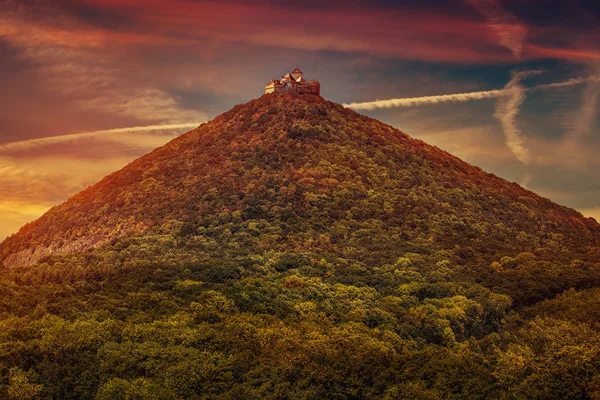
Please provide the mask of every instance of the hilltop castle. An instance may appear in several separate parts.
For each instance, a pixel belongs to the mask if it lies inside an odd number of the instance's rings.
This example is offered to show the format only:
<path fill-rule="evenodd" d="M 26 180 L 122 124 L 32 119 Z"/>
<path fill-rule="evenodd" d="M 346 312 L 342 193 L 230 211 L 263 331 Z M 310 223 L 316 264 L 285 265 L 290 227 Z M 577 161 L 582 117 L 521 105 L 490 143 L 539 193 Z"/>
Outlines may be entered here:
<path fill-rule="evenodd" d="M 285 74 L 280 80 L 272 79 L 265 87 L 265 93 L 275 93 L 273 92 L 281 93 L 302 94 L 306 93 L 320 95 L 320 83 L 313 79 L 310 81 L 306 81 L 303 77 L 302 71 L 297 68 L 292 71 L 293 72 Z"/>

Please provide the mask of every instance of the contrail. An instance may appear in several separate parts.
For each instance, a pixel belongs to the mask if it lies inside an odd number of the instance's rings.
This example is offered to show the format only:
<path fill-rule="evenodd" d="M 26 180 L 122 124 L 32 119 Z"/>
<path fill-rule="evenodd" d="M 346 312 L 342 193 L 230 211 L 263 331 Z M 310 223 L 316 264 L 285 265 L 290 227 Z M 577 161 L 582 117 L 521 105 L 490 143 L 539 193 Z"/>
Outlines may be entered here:
<path fill-rule="evenodd" d="M 378 100 L 370 102 L 367 102 L 343 104 L 343 106 L 357 110 L 361 109 L 366 110 L 370 110 L 378 108 L 405 107 L 452 102 L 464 102 L 472 100 L 495 98 L 502 96 L 506 94 L 503 90 L 492 90 L 488 91 L 484 91 L 465 93 L 442 95 L 428 96 L 409 98 L 401 98 L 385 100 Z"/>
<path fill-rule="evenodd" d="M 406 107 L 444 103 L 451 102 L 464 102 L 474 100 L 497 98 L 510 95 L 512 93 L 505 89 L 442 95 L 427 96 L 408 98 L 400 98 L 367 102 L 356 102 L 343 104 L 344 107 L 351 108 L 357 110 L 371 110 L 379 108 Z M 585 83 L 586 82 L 600 82 L 600 77 L 595 76 L 585 77 L 572 78 L 566 81 L 542 85 L 526 89 L 525 91 L 542 90 L 567 87 Z"/>
<path fill-rule="evenodd" d="M 591 76 L 589 77 L 582 77 L 572 78 L 568 80 L 561 82 L 554 83 L 541 85 L 533 88 L 530 90 L 541 89 L 548 89 L 566 87 L 585 83 L 589 82 L 596 83 L 600 83 L 600 76 Z"/>
<path fill-rule="evenodd" d="M 508 94 L 499 100 L 496 106 L 496 110 L 494 116 L 500 123 L 503 129 L 507 145 L 520 162 L 527 165 L 530 159 L 529 152 L 525 144 L 525 140 L 517 124 L 516 118 L 520 110 L 520 107 L 525 100 L 525 96 L 526 88 L 522 86 L 521 81 L 525 78 L 529 76 L 541 73 L 541 71 L 534 70 L 532 71 L 522 71 L 513 74 L 512 78 L 503 89 Z"/>
<path fill-rule="evenodd" d="M 542 72 L 540 71 L 525 71 L 513 74 L 512 79 L 503 89 L 476 92 L 407 98 L 401 98 L 368 102 L 343 104 L 347 107 L 357 110 L 371 110 L 379 108 L 404 107 L 428 105 L 451 102 L 463 102 L 482 99 L 499 98 L 494 117 L 499 120 L 505 135 L 507 145 L 520 162 L 526 165 L 530 162 L 529 152 L 525 144 L 525 140 L 517 124 L 516 119 L 522 104 L 525 100 L 526 91 L 547 90 L 565 88 L 590 82 L 600 82 L 600 76 L 578 77 L 563 81 L 526 88 L 521 84 L 521 80 L 528 76 Z"/>
<path fill-rule="evenodd" d="M 40 146 L 91 137 L 102 135 L 121 133 L 169 130 L 198 127 L 201 123 L 199 122 L 195 122 L 191 123 L 173 124 L 157 125 L 141 126 L 118 128 L 86 132 L 48 137 L 25 140 L 0 144 L 0 152 L 6 151 L 27 149 Z"/>

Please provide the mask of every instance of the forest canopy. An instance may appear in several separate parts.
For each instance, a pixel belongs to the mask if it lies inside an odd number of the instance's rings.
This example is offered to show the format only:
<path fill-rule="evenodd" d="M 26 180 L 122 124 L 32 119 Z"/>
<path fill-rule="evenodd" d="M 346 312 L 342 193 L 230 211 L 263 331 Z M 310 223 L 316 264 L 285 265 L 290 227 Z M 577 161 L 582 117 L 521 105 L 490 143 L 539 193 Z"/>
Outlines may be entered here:
<path fill-rule="evenodd" d="M 382 123 L 315 96 L 266 95 L 230 111 L 127 166 L 54 209 L 0 245 L 4 265 L 0 270 L 0 397 L 12 399 L 363 399 L 600 399 L 600 227 L 596 222 L 414 139 Z M 46 249 L 45 255 L 34 259 L 32 249 Z"/>

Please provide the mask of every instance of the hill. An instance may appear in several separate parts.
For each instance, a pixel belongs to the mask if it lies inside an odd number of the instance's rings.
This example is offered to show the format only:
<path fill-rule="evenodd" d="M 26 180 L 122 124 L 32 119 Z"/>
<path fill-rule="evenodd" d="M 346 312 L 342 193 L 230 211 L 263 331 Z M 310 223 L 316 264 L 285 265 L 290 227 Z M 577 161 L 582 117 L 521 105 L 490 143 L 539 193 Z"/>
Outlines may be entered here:
<path fill-rule="evenodd" d="M 238 106 L 139 159 L 54 208 L 0 244 L 0 311 L 3 333 L 0 337 L 0 382 L 7 396 L 21 391 L 56 398 L 508 398 L 525 393 L 527 398 L 587 398 L 600 393 L 597 310 L 600 281 L 600 224 L 413 138 L 383 123 L 316 96 L 271 94 Z"/>
<path fill-rule="evenodd" d="M 472 166 L 434 147 L 413 139 L 391 127 L 316 96 L 266 96 L 239 106 L 130 164 L 50 211 L 1 244 L 0 258 L 7 266 L 29 264 L 46 255 L 84 249 L 112 238 L 151 231 L 169 231 L 168 225 L 186 224 L 186 228 L 202 225 L 203 221 L 224 213 L 233 215 L 242 220 L 282 221 L 292 226 L 297 222 L 304 226 L 283 231 L 275 245 L 287 248 L 292 244 L 328 235 L 343 250 L 349 235 L 332 231 L 336 221 L 348 221 L 353 229 L 370 229 L 368 221 L 380 220 L 382 229 L 394 229 L 401 240 L 387 245 L 405 247 L 406 241 L 429 240 L 438 248 L 450 246 L 472 247 L 477 253 L 492 254 L 506 249 L 505 237 L 517 237 L 521 232 L 522 246 L 533 250 L 553 234 L 562 234 L 582 245 L 596 243 L 599 226 L 594 220 L 584 218 L 576 211 L 563 207 Z M 490 247 L 490 237 L 501 238 Z M 386 242 L 395 239 L 388 233 Z"/>

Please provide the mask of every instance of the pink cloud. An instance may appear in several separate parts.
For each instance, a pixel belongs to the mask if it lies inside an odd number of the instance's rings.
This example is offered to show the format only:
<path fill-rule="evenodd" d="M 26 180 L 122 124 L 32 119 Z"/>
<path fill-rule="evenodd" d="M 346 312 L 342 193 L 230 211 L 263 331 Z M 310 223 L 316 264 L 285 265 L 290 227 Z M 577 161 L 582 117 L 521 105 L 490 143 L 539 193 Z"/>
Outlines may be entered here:
<path fill-rule="evenodd" d="M 60 15 L 61 10 L 46 4 L 43 11 L 58 18 L 40 18 L 40 8 L 23 7 L 24 12 L 6 14 L 0 21 L 0 26 L 8 38 L 29 45 L 49 44 L 66 47 L 119 49 L 134 46 L 192 46 L 201 52 L 219 45 L 241 43 L 262 46 L 307 50 L 330 50 L 343 52 L 375 54 L 415 60 L 467 63 L 508 63 L 514 61 L 513 55 L 524 59 L 559 58 L 574 60 L 598 59 L 600 54 L 592 48 L 585 50 L 572 50 L 566 42 L 564 49 L 549 45 L 555 36 L 569 38 L 573 35 L 561 27 L 530 27 L 502 8 L 495 7 L 498 3 L 491 0 L 466 0 L 487 16 L 481 19 L 469 14 L 446 13 L 442 10 L 408 8 L 400 6 L 393 9 L 350 5 L 340 8 L 299 8 L 291 10 L 257 3 L 194 2 L 184 0 L 116 1 L 88 0 L 84 5 L 125 15 L 132 21 L 117 29 L 109 29 L 72 16 Z M 529 42 L 524 32 L 531 32 Z"/>
<path fill-rule="evenodd" d="M 118 30 L 104 29 L 72 17 L 58 15 L 58 23 L 53 18 L 39 19 L 39 9 L 26 8 L 24 12 L 7 13 L 0 21 L 0 25 L 8 38 L 24 45 L 34 46 L 46 44 L 76 48 L 121 47 L 146 45 L 157 46 L 202 46 L 206 40 L 217 43 L 244 43 L 263 46 L 311 50 L 331 50 L 345 52 L 362 52 L 433 61 L 464 62 L 507 61 L 507 52 L 498 45 L 484 23 L 461 17 L 411 11 L 383 11 L 375 9 L 315 10 L 288 10 L 260 5 L 246 5 L 209 2 L 195 3 L 180 0 L 168 2 L 164 1 L 91 2 L 87 3 L 102 8 L 112 7 L 116 10 L 135 14 L 135 21 L 131 26 Z M 48 14 L 61 12 L 49 9 Z"/>
<path fill-rule="evenodd" d="M 560 47 L 547 47 L 542 45 L 528 44 L 527 46 L 527 50 L 531 58 L 563 59 L 568 60 L 586 62 L 598 62 L 600 59 L 600 50 L 590 49 L 558 48 Z"/>

